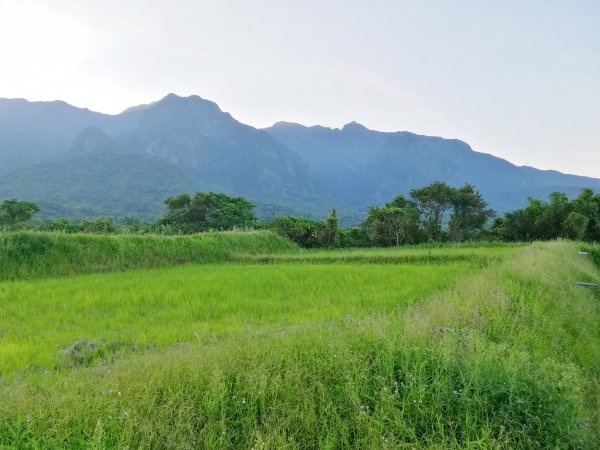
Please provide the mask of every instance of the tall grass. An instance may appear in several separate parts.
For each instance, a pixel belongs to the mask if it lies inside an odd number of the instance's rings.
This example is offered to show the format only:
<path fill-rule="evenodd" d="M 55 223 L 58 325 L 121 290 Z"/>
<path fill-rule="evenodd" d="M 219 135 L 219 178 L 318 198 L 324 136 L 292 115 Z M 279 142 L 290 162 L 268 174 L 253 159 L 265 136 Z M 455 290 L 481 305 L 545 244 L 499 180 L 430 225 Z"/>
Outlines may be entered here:
<path fill-rule="evenodd" d="M 0 412 L 0 443 L 18 448 L 121 448 L 296 449 L 339 448 L 370 449 L 408 448 L 455 449 L 598 448 L 600 432 L 600 299 L 596 291 L 575 286 L 573 281 L 583 278 L 599 282 L 598 270 L 585 258 L 578 256 L 576 244 L 559 242 L 528 246 L 505 259 L 468 275 L 454 286 L 432 295 L 429 299 L 404 308 L 321 326 L 250 335 L 232 334 L 121 359 L 111 364 L 35 374 L 4 384 Z"/>
<path fill-rule="evenodd" d="M 21 279 L 121 270 L 142 267 L 155 267 L 192 262 L 211 262 L 228 260 L 236 253 L 252 254 L 277 252 L 297 248 L 294 244 L 268 231 L 255 231 L 251 232 L 221 232 L 203 233 L 191 236 L 168 237 L 164 236 L 106 235 L 96 235 L 31 232 L 0 233 L 0 280 Z"/>

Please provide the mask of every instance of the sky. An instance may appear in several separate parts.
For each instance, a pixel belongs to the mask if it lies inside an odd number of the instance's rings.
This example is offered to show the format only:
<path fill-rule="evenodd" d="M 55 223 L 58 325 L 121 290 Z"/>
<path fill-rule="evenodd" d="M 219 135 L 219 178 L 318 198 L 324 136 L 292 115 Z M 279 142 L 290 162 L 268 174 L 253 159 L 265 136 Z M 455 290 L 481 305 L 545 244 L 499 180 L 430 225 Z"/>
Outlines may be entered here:
<path fill-rule="evenodd" d="M 74 105 L 114 115 L 130 106 L 153 102 L 171 92 L 181 95 L 197 95 L 213 101 L 240 121 L 261 128 L 282 120 L 337 128 L 355 120 L 374 130 L 410 132 L 464 140 L 478 151 L 490 153 L 518 164 L 600 178 L 600 0 L 569 0 L 304 0 L 0 0 L 0 97 L 34 100 L 63 100 Z"/>

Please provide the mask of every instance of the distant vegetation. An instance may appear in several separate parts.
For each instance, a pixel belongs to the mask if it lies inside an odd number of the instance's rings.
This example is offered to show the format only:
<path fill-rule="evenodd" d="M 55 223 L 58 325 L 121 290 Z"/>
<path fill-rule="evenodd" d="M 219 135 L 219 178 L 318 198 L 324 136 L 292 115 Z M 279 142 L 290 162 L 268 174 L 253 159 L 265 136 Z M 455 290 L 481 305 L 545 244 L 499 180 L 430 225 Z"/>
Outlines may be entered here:
<path fill-rule="evenodd" d="M 551 194 L 548 202 L 530 198 L 528 206 L 524 208 L 507 214 L 503 217 L 496 220 L 492 226 L 491 233 L 506 241 L 526 241 L 555 239 L 560 237 L 570 239 L 600 242 L 600 194 L 596 194 L 590 189 L 583 189 L 579 196 L 570 201 L 565 194 L 557 192 Z"/>
<path fill-rule="evenodd" d="M 256 220 L 252 212 L 254 205 L 243 197 L 231 197 L 224 194 L 214 193 L 204 193 L 198 192 L 192 198 L 186 193 L 166 199 L 165 203 L 169 211 L 157 223 L 162 226 L 169 227 L 180 234 L 187 234 L 213 230 L 230 230 L 236 228 L 249 228 L 253 226 Z"/>
<path fill-rule="evenodd" d="M 438 181 L 421 188 L 411 190 L 409 199 L 399 195 L 382 206 L 371 206 L 366 218 L 359 226 L 344 228 L 339 225 L 340 219 L 335 209 L 322 221 L 299 216 L 279 215 L 259 222 L 254 212 L 255 205 L 243 197 L 210 192 L 191 195 L 184 193 L 165 199 L 167 213 L 153 223 L 146 222 L 134 215 L 125 216 L 118 223 L 111 218 L 97 218 L 73 222 L 67 218 L 38 222 L 27 221 L 40 209 L 34 203 L 12 199 L 0 203 L 0 226 L 7 230 L 31 230 L 73 233 L 182 235 L 208 231 L 263 229 L 273 231 L 305 248 L 368 247 L 374 246 L 383 247 L 428 243 L 498 240 L 508 242 L 522 242 L 563 238 L 588 241 L 600 241 L 600 196 L 589 189 L 583 189 L 577 198 L 570 200 L 564 193 L 554 192 L 547 201 L 530 198 L 527 207 L 507 213 L 490 223 L 496 214 L 475 187 L 469 184 L 456 188 Z"/>
<path fill-rule="evenodd" d="M 35 203 L 16 200 L 18 199 L 11 199 L 0 202 L 0 225 L 10 226 L 14 226 L 22 222 L 28 221 L 33 215 L 39 211 L 39 207 Z"/>

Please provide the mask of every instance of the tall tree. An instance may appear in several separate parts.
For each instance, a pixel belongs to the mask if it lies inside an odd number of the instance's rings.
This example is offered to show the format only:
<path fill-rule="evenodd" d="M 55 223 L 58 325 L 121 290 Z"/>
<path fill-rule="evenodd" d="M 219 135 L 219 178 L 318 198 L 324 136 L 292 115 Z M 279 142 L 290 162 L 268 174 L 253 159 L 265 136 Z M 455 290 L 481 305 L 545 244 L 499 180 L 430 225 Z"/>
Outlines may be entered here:
<path fill-rule="evenodd" d="M 16 199 L 8 199 L 10 200 L 5 200 L 0 203 L 0 224 L 15 225 L 15 224 L 29 220 L 39 209 L 38 205 L 34 203 L 25 201 L 20 201 Z"/>
<path fill-rule="evenodd" d="M 370 208 L 368 216 L 365 222 L 365 226 L 370 229 L 374 241 L 381 245 L 390 246 L 399 246 L 402 244 L 417 242 L 419 233 L 419 213 L 414 203 L 407 200 L 402 196 L 398 196 L 382 207 L 375 206 Z"/>
<path fill-rule="evenodd" d="M 339 242 L 339 223 L 336 211 L 335 209 L 332 209 L 331 213 L 325 220 L 325 224 L 323 232 L 323 242 L 325 246 L 330 247 L 336 247 Z"/>
<path fill-rule="evenodd" d="M 579 196 L 572 201 L 574 211 L 579 213 L 588 218 L 586 230 L 582 239 L 593 241 L 600 241 L 600 194 L 594 194 L 593 189 L 586 188 L 581 191 Z"/>
<path fill-rule="evenodd" d="M 451 201 L 452 211 L 449 222 L 449 238 L 453 241 L 461 241 L 466 234 L 482 229 L 485 225 L 487 221 L 495 215 L 495 211 L 491 209 L 487 208 L 487 204 L 479 192 L 475 190 L 474 186 L 470 184 L 466 184 L 461 188 L 455 189 Z"/>
<path fill-rule="evenodd" d="M 425 216 L 425 229 L 428 239 L 437 241 L 442 240 L 443 235 L 442 226 L 444 215 L 451 207 L 455 192 L 454 189 L 444 182 L 436 181 L 427 186 L 417 189 L 411 190 L 410 195 L 416 201 L 419 208 Z"/>
<path fill-rule="evenodd" d="M 564 236 L 574 240 L 582 240 L 584 236 L 589 222 L 589 218 L 582 214 L 574 211 L 571 211 L 564 221 L 562 225 L 563 233 Z"/>
<path fill-rule="evenodd" d="M 563 226 L 569 214 L 573 210 L 573 206 L 570 202 L 566 194 L 559 192 L 554 192 L 549 195 L 549 201 L 545 204 L 543 209 L 539 227 L 540 238 L 546 240 L 566 235 Z"/>

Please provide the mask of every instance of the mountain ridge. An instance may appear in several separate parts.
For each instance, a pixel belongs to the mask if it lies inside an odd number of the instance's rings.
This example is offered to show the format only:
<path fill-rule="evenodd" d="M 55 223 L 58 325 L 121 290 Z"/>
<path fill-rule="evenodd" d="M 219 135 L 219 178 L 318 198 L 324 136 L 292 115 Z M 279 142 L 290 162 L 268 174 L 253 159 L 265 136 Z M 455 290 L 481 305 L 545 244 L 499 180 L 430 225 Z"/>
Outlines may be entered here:
<path fill-rule="evenodd" d="M 0 198 L 13 196 L 55 205 L 77 197 L 79 210 L 92 210 L 100 204 L 97 214 L 123 213 L 124 204 L 119 198 L 129 196 L 152 205 L 135 209 L 146 217 L 158 216 L 163 210 L 162 200 L 173 193 L 169 186 L 190 190 L 210 190 L 245 196 L 269 211 L 295 211 L 299 214 L 315 217 L 324 215 L 329 208 L 336 207 L 356 219 L 371 205 L 384 203 L 397 195 L 439 179 L 453 185 L 474 184 L 494 208 L 503 211 L 523 206 L 528 196 L 547 196 L 553 189 L 576 195 L 583 186 L 600 190 L 600 179 L 517 165 L 490 154 L 473 150 L 465 141 L 434 136 L 424 136 L 407 131 L 387 132 L 371 130 L 355 120 L 337 128 L 280 121 L 267 128 L 259 129 L 238 121 L 214 102 L 195 95 L 184 98 L 172 93 L 155 102 L 134 106 L 112 115 L 75 107 L 63 101 L 29 102 L 24 99 L 0 99 Z M 130 189 L 110 198 L 120 206 L 111 211 L 110 202 L 99 202 L 94 192 L 108 189 L 100 180 L 113 180 L 113 189 Z M 44 192 L 44 183 L 54 187 Z M 136 166 L 148 169 L 136 172 Z M 78 178 L 77 171 L 88 176 Z M 87 199 L 80 192 L 89 192 Z"/>
<path fill-rule="evenodd" d="M 297 127 L 305 129 L 318 129 L 332 131 L 342 131 L 347 127 L 357 125 L 362 129 L 376 133 L 392 134 L 397 133 L 405 133 L 421 137 L 442 139 L 449 142 L 454 141 L 462 143 L 468 146 L 473 152 L 483 154 L 506 162 L 518 168 L 532 169 L 543 172 L 549 172 L 593 180 L 600 180 L 597 178 L 585 175 L 579 175 L 574 173 L 564 172 L 557 169 L 541 169 L 527 164 L 523 165 L 519 165 L 506 159 L 487 152 L 473 149 L 467 142 L 457 138 L 447 138 L 442 136 L 422 134 L 404 130 L 392 131 L 382 131 L 369 128 L 357 121 L 351 121 L 339 127 L 335 127 L 320 125 L 306 125 L 296 122 L 283 120 L 275 122 L 272 126 L 261 128 L 270 131 L 282 127 Z"/>
<path fill-rule="evenodd" d="M 317 126 L 308 127 L 290 122 L 278 122 L 267 130 L 309 162 L 318 175 L 332 182 L 329 188 L 333 189 L 337 186 L 338 193 L 351 192 L 355 195 L 357 191 L 363 194 L 359 205 L 381 204 L 399 193 L 408 194 L 411 188 L 418 187 L 437 180 L 445 181 L 453 185 L 461 185 L 467 182 L 475 185 L 497 210 L 506 211 L 524 206 L 529 195 L 542 192 L 544 197 L 560 187 L 575 196 L 582 187 L 600 188 L 600 180 L 592 178 L 562 173 L 558 171 L 537 169 L 526 166 L 518 166 L 494 155 L 474 150 L 464 141 L 433 136 L 425 136 L 406 131 L 384 132 L 371 130 L 353 121 L 340 128 Z M 344 182 L 351 179 L 352 186 Z M 351 189 L 357 185 L 362 185 L 357 189 Z"/>

